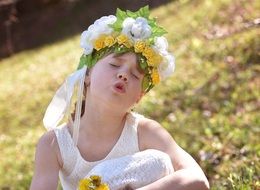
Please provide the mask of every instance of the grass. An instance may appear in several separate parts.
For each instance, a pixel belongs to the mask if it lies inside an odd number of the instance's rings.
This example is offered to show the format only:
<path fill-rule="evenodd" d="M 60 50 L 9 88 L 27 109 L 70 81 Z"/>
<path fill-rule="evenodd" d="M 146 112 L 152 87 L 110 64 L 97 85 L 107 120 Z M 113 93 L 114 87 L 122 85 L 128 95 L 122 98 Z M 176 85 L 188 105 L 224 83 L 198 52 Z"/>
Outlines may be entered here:
<path fill-rule="evenodd" d="M 259 189 L 260 157 L 260 145 L 259 140 L 260 128 L 259 99 L 260 95 L 259 60 L 259 29 L 254 26 L 247 28 L 245 24 L 250 23 L 258 17 L 257 12 L 260 7 L 260 3 L 255 0 L 223 0 L 219 1 L 203 0 L 192 1 L 186 0 L 179 0 L 157 8 L 152 11 L 152 15 L 158 17 L 158 22 L 170 32 L 166 35 L 170 42 L 170 48 L 176 56 L 176 70 L 174 76 L 154 88 L 142 101 L 136 110 L 147 116 L 157 120 L 171 133 L 175 140 L 197 160 L 209 178 L 212 189 L 231 189 L 236 190 Z M 0 161 L 0 189 L 28 189 L 33 173 L 33 164 L 35 148 L 38 139 L 45 132 L 41 121 L 45 110 L 54 92 L 68 74 L 76 68 L 81 52 L 79 45 L 79 35 L 60 42 L 29 51 L 22 52 L 16 55 L 1 61 L 0 66 L 0 135 L 0 148 L 1 152 Z"/>

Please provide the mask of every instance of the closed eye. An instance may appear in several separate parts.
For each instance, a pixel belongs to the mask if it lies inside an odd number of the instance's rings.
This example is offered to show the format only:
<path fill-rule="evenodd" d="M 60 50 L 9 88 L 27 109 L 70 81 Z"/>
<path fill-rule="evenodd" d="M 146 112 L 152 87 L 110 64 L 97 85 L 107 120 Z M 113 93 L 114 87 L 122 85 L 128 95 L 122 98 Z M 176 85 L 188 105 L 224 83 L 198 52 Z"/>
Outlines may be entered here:
<path fill-rule="evenodd" d="M 112 63 L 109 64 L 113 67 L 118 67 L 120 66 Z"/>
<path fill-rule="evenodd" d="M 132 73 L 132 77 L 133 76 L 137 79 L 139 79 L 139 75 L 138 77 L 136 74 Z"/>

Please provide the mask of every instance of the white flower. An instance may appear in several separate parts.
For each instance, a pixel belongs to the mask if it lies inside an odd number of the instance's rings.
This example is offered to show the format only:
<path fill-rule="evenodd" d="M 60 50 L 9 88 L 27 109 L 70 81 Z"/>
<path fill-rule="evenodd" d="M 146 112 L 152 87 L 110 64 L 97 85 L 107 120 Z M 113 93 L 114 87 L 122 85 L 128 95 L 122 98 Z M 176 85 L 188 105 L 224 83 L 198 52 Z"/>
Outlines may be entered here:
<path fill-rule="evenodd" d="M 134 41 L 141 40 L 143 40 L 149 38 L 151 34 L 151 28 L 148 23 L 146 19 L 142 17 L 138 17 L 137 19 L 130 18 L 126 18 L 123 22 L 123 26 L 122 33 L 126 35 L 131 39 Z"/>
<path fill-rule="evenodd" d="M 80 45 L 84 50 L 84 54 L 86 55 L 91 54 L 93 50 L 93 46 L 92 43 L 88 43 L 89 41 L 90 36 L 90 32 L 86 30 L 87 31 L 85 31 L 81 34 L 81 38 Z"/>
<path fill-rule="evenodd" d="M 111 16 L 104 16 L 94 22 L 94 24 L 90 25 L 87 30 L 82 33 L 81 36 L 80 46 L 84 49 L 84 54 L 87 54 L 85 55 L 91 54 L 93 50 L 93 46 L 94 40 L 98 38 L 101 34 L 106 34 L 108 35 L 112 33 L 113 31 L 113 30 L 109 25 L 109 24 L 113 24 L 116 20 L 116 17 L 113 15 L 109 15 Z"/>
<path fill-rule="evenodd" d="M 154 48 L 159 52 L 166 52 L 168 48 L 168 43 L 166 38 L 162 36 L 160 37 L 155 37 L 154 42 Z"/>
<path fill-rule="evenodd" d="M 114 31 L 113 30 L 109 25 L 109 24 L 113 24 L 116 20 L 117 18 L 113 15 L 109 15 L 111 16 L 104 16 L 94 22 L 93 26 L 90 26 L 89 28 L 90 30 L 99 34 L 110 34 Z"/>
<path fill-rule="evenodd" d="M 168 43 L 165 37 L 161 36 L 162 37 L 155 37 L 153 49 L 162 56 L 163 60 L 160 64 L 158 68 L 158 71 L 161 79 L 163 80 L 168 77 L 174 72 L 175 66 L 175 60 L 173 56 L 168 52 Z"/>
<path fill-rule="evenodd" d="M 168 53 L 164 52 L 166 53 L 162 55 L 163 59 L 163 62 L 159 65 L 158 70 L 160 77 L 162 80 L 168 77 L 174 72 L 175 66 L 175 60 L 173 56 L 167 52 Z"/>

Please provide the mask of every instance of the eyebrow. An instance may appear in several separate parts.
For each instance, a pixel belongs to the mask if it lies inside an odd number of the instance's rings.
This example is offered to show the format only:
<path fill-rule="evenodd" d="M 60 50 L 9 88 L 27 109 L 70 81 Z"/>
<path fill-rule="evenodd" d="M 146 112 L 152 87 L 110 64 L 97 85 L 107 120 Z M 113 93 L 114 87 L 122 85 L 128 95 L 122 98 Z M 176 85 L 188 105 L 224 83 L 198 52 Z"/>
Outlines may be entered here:
<path fill-rule="evenodd" d="M 140 67 L 139 62 L 138 55 L 135 54 L 136 60 L 136 64 L 137 62 L 136 67 L 137 71 L 141 74 L 145 74 L 144 70 Z M 123 55 L 128 52 L 123 52 L 125 53 L 114 53 L 112 57 L 116 59 L 123 60 L 125 60 L 120 57 L 121 56 Z"/>

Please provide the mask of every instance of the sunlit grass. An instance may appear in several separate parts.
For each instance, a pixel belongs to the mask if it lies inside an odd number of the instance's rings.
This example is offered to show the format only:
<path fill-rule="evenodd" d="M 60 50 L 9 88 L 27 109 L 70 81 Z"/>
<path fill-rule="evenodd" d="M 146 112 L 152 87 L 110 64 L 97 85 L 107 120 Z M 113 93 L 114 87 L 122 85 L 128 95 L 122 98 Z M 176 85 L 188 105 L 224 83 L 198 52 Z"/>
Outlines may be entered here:
<path fill-rule="evenodd" d="M 232 0 L 210 1 L 212 0 L 199 1 L 180 0 L 164 5 L 153 10 L 152 15 L 158 17 L 158 22 L 169 31 L 168 36 L 170 43 L 169 49 L 174 52 L 176 59 L 176 70 L 173 76 L 156 87 L 143 99 L 137 110 L 147 116 L 157 120 L 173 135 L 174 139 L 198 161 L 210 180 L 212 189 L 260 189 L 259 179 L 260 167 L 260 146 L 258 138 L 260 133 L 259 99 L 260 95 L 259 86 L 260 82 L 259 73 L 259 29 L 255 27 L 232 33 L 233 28 L 242 28 L 244 22 L 249 22 L 257 18 L 257 11 L 260 7 L 258 1 Z M 79 35 L 68 39 L 36 49 L 22 52 L 0 62 L 0 151 L 0 189 L 28 189 L 33 172 L 33 165 L 35 146 L 39 138 L 45 131 L 42 124 L 42 118 L 45 110 L 56 89 L 63 81 L 68 74 L 75 70 L 82 52 L 79 46 Z M 214 36 L 217 32 L 230 31 L 229 35 L 221 37 Z"/>

